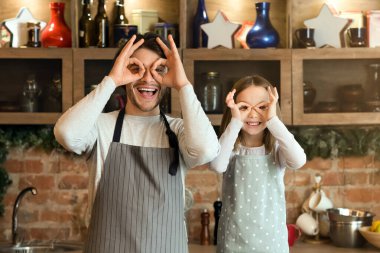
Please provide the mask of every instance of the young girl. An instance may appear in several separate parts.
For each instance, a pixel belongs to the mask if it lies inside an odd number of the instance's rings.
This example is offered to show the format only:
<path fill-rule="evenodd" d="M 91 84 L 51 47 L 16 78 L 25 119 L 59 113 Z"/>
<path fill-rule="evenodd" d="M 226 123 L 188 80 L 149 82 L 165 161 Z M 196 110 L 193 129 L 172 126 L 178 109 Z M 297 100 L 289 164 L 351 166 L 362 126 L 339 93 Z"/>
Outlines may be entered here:
<path fill-rule="evenodd" d="M 285 188 L 283 180 L 285 168 L 298 169 L 306 163 L 306 156 L 302 148 L 279 118 L 278 95 L 277 90 L 266 80 L 259 76 L 248 76 L 239 80 L 228 94 L 226 98 L 227 109 L 222 119 L 221 128 L 222 134 L 220 138 L 221 150 L 220 154 L 211 164 L 211 169 L 224 174 L 223 184 L 222 211 L 219 223 L 217 250 L 218 253 L 246 252 L 285 253 L 289 252 L 287 238 L 285 194 Z"/>

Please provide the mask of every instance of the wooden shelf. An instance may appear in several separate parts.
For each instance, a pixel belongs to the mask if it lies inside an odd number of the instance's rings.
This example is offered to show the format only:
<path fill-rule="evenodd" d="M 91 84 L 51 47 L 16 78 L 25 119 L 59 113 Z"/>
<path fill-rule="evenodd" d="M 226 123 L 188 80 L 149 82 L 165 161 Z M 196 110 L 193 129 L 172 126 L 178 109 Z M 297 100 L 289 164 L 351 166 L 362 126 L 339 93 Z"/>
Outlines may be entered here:
<path fill-rule="evenodd" d="M 35 125 L 42 124 L 55 124 L 55 123 L 61 115 L 61 113 L 43 113 L 35 112 L 37 113 L 17 112 L 0 112 L 0 124 L 15 125 L 30 125 L 37 124 Z"/>

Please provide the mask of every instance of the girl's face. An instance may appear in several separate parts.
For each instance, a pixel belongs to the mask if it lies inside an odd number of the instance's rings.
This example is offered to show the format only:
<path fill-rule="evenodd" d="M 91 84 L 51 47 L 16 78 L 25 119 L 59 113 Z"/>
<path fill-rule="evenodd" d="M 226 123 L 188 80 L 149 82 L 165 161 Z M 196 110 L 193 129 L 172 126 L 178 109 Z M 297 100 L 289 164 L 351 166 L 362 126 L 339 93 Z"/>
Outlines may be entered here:
<path fill-rule="evenodd" d="M 267 104 L 269 101 L 269 95 L 266 88 L 252 85 L 247 88 L 243 90 L 237 95 L 235 103 L 238 105 L 240 111 L 241 117 L 243 124 L 243 131 L 250 136 L 255 136 L 262 137 L 264 130 L 266 127 L 266 122 L 263 117 L 256 111 L 260 109 L 264 111 L 268 109 Z"/>

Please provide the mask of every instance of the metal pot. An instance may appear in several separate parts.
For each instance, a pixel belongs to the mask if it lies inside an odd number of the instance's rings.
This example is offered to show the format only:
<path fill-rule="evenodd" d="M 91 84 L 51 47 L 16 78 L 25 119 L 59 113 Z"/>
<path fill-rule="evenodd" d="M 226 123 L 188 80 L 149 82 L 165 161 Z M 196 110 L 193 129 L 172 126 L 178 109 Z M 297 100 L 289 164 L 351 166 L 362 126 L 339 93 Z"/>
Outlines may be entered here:
<path fill-rule="evenodd" d="M 366 211 L 359 210 L 346 208 L 329 208 L 331 209 L 327 209 L 328 215 L 330 221 L 346 222 L 355 221 L 362 221 L 367 222 L 371 221 L 372 223 L 373 218 L 375 215 L 373 213 Z"/>
<path fill-rule="evenodd" d="M 343 208 L 332 208 L 327 210 L 328 215 L 330 222 L 330 227 L 329 234 L 332 241 L 335 246 L 342 247 L 362 247 L 366 241 L 359 232 L 359 228 L 365 226 L 370 226 L 375 215 L 369 212 L 365 211 Z"/>

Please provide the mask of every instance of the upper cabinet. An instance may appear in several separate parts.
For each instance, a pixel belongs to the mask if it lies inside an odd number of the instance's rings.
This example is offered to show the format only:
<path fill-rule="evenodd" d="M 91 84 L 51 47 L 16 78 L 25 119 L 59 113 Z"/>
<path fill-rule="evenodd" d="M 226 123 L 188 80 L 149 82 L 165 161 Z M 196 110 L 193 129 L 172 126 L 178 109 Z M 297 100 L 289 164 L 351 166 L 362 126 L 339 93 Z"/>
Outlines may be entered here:
<path fill-rule="evenodd" d="M 59 117 L 61 113 L 69 108 L 72 104 L 72 50 L 63 48 L 53 50 L 42 48 L 32 49 L 28 48 L 22 49 L 11 48 L 6 50 L 0 48 L 0 124 L 53 124 Z"/>
<path fill-rule="evenodd" d="M 380 49 L 374 48 L 343 48 L 341 49 L 305 50 L 299 49 L 293 51 L 292 56 L 293 112 L 293 125 L 338 125 L 379 124 L 380 118 Z"/>
<path fill-rule="evenodd" d="M 321 0 L 304 1 L 300 0 L 270 0 L 269 16 L 272 24 L 279 34 L 280 40 L 277 48 L 259 49 L 193 49 L 193 20 L 199 0 L 185 0 L 125 1 L 125 13 L 130 23 L 133 19 L 132 11 L 137 9 L 157 10 L 159 22 L 178 24 L 179 41 L 177 45 L 183 58 L 185 70 L 194 87 L 200 102 L 205 99 L 203 92 L 207 82 L 207 75 L 217 76 L 220 87 L 221 110 L 209 113 L 210 120 L 215 125 L 219 125 L 221 120 L 225 96 L 235 82 L 243 76 L 257 74 L 262 75 L 277 87 L 280 93 L 280 103 L 284 122 L 289 125 L 359 124 L 370 124 L 379 122 L 377 101 L 369 97 L 373 86 L 368 80 L 369 73 L 380 61 L 380 50 L 371 48 L 335 48 L 297 49 L 298 45 L 295 33 L 297 29 L 305 27 L 304 21 L 318 16 L 325 1 Z M 65 20 L 72 32 L 72 49 L 50 48 L 0 48 L 0 95 L 0 104 L 1 124 L 54 124 L 57 118 L 74 103 L 78 101 L 87 93 L 110 71 L 116 48 L 103 49 L 99 48 L 79 49 L 78 32 L 78 22 L 82 12 L 81 0 L 59 0 L 65 3 Z M 255 1 L 229 1 L 205 0 L 206 10 L 211 23 L 220 9 L 231 22 L 238 23 L 256 20 Z M 0 4 L 0 21 L 16 17 L 21 7 L 27 7 L 35 19 L 48 22 L 50 18 L 49 0 L 23 1 L 2 0 Z M 345 1 L 328 1 L 339 11 L 357 11 L 380 10 L 380 2 L 371 0 L 347 0 Z M 41 89 L 36 95 L 38 102 L 38 108 L 27 111 L 24 92 L 25 85 L 32 75 Z M 60 100 L 59 106 L 53 107 L 46 106 L 56 96 L 49 93 L 58 91 L 50 88 L 56 81 L 58 75 L 61 81 Z M 362 95 L 360 102 L 348 105 L 342 102 L 342 93 L 357 92 Z M 171 93 L 171 114 L 175 116 L 181 115 L 177 91 Z M 115 17 L 115 0 L 106 0 L 106 11 L 111 28 Z M 98 0 L 93 0 L 91 10 L 93 18 L 97 12 Z M 313 104 L 308 100 L 305 104 L 307 94 L 314 94 Z M 113 32 L 110 28 L 110 37 Z"/>

